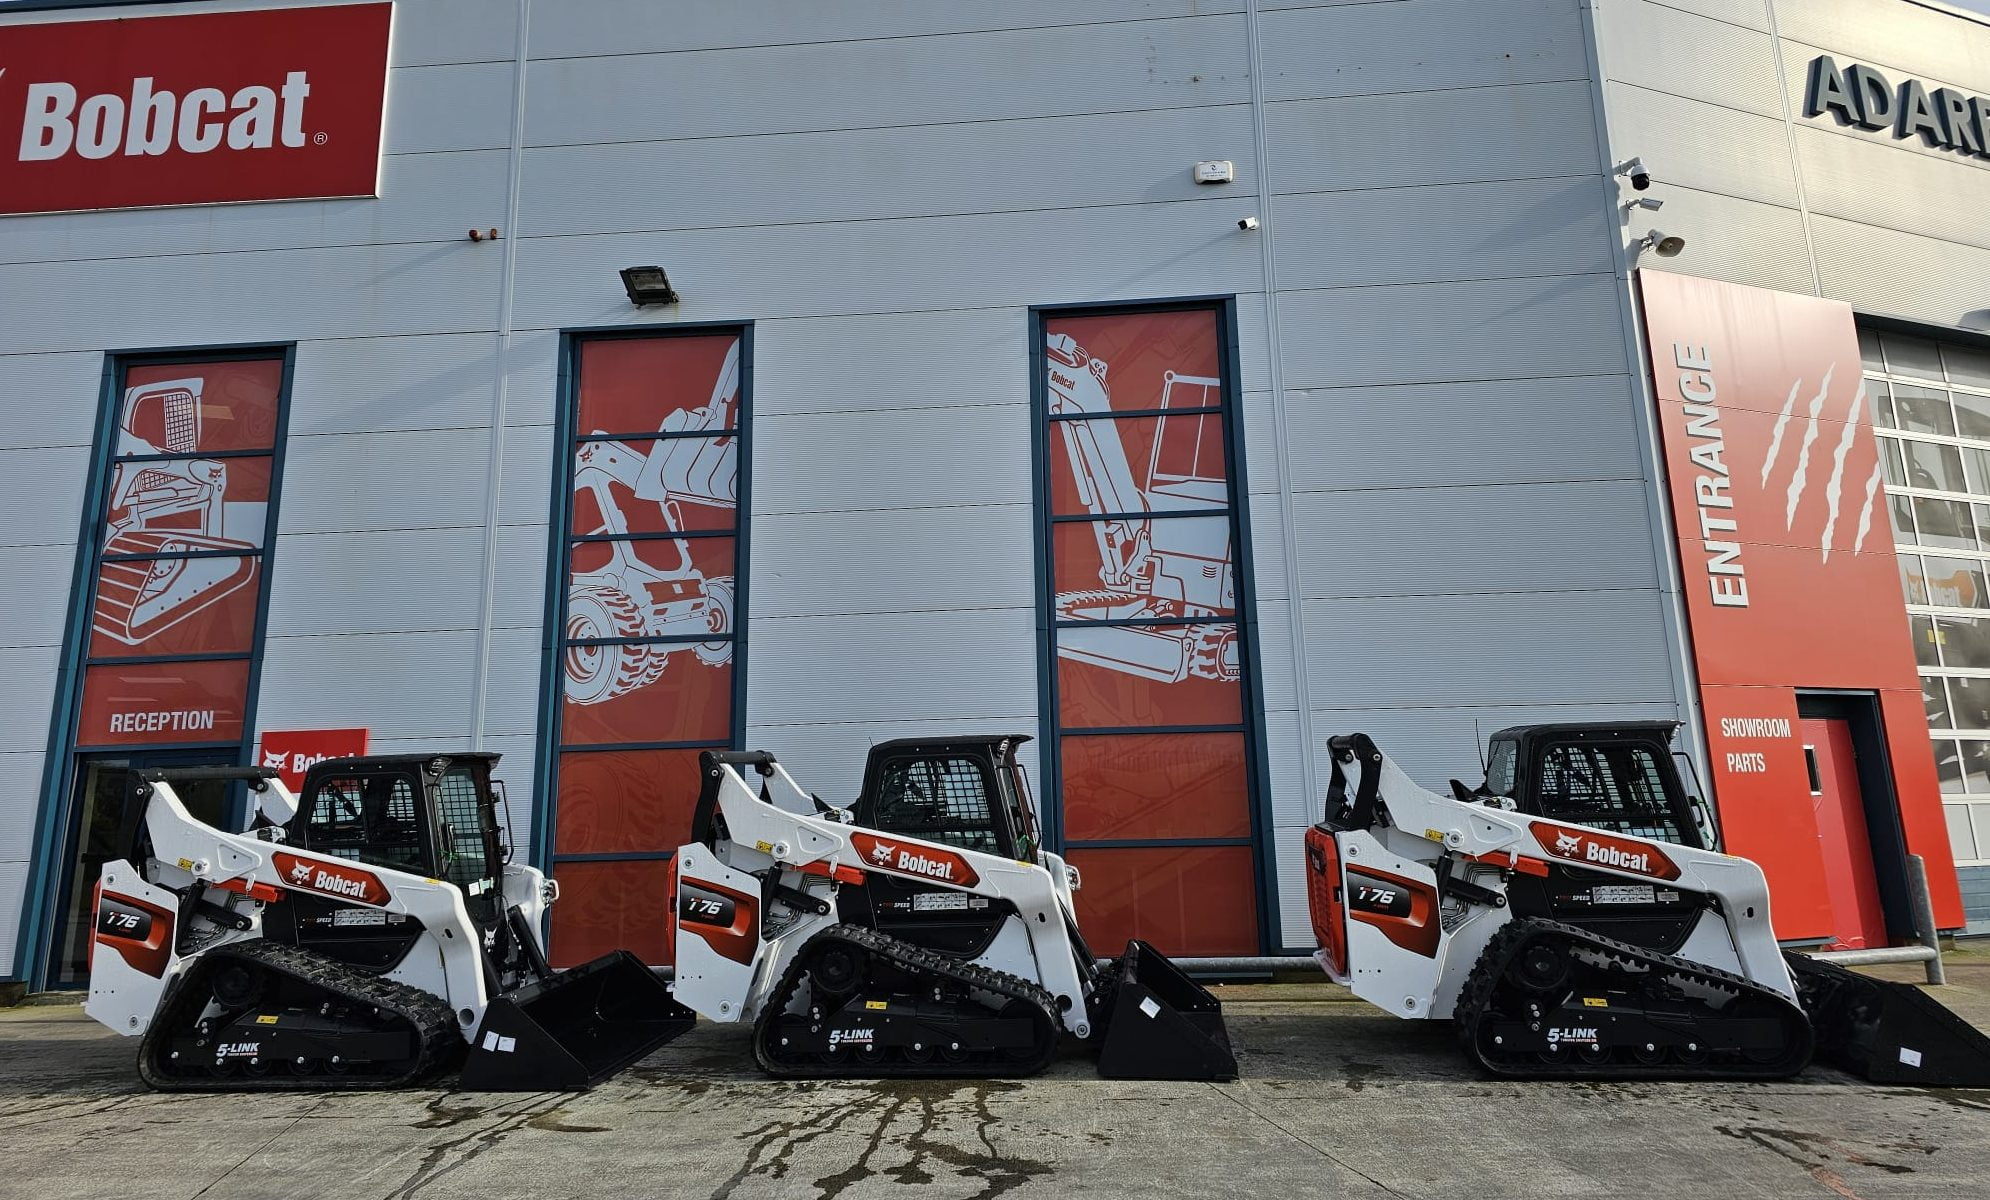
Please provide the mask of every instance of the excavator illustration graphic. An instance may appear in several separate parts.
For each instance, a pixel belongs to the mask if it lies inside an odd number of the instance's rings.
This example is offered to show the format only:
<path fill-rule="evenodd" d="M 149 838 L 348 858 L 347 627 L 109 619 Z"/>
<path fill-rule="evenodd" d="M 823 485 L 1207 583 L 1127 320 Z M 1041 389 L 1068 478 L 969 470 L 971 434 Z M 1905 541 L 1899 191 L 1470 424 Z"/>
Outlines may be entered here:
<path fill-rule="evenodd" d="M 1055 334 L 1046 342 L 1049 412 L 1063 442 L 1081 502 L 1096 520 L 1090 522 L 1100 555 L 1100 588 L 1059 592 L 1054 600 L 1059 618 L 1090 620 L 1232 618 L 1237 600 L 1227 517 L 1155 519 L 1156 512 L 1221 508 L 1228 502 L 1220 412 L 1206 411 L 1171 413 L 1166 410 L 1215 408 L 1221 394 L 1218 378 L 1166 373 L 1144 482 L 1136 478 L 1111 409 L 1107 361 L 1091 356 L 1068 335 Z M 1165 684 L 1195 677 L 1231 682 L 1240 676 L 1235 626 L 1223 623 L 1156 626 L 1109 625 L 1067 632 L 1058 645 L 1063 657 Z"/>
<path fill-rule="evenodd" d="M 660 679 L 673 655 L 687 650 L 708 667 L 729 662 L 735 591 L 732 575 L 708 576 L 696 566 L 687 537 L 686 504 L 731 510 L 737 506 L 737 443 L 734 437 L 665 436 L 647 452 L 624 440 L 587 441 L 578 449 L 574 489 L 588 493 L 600 518 L 597 526 L 573 531 L 576 537 L 613 537 L 595 544 L 607 561 L 571 575 L 565 636 L 586 644 L 570 646 L 565 659 L 566 695 L 575 704 L 611 701 Z M 664 435 L 682 435 L 733 428 L 739 391 L 739 358 L 736 344 L 725 360 L 706 406 L 671 412 L 659 426 Z M 658 505 L 666 537 L 623 540 L 632 530 L 616 494 Z M 596 640 L 694 636 L 712 634 L 713 640 L 642 644 Z"/>
<path fill-rule="evenodd" d="M 255 582 L 259 564 L 253 543 L 225 536 L 228 468 L 223 459 L 163 458 L 117 464 L 114 475 L 102 578 L 93 623 L 96 632 L 134 647 Z M 136 386 L 124 396 L 119 456 L 189 455 L 200 451 L 202 378 L 188 378 Z"/>

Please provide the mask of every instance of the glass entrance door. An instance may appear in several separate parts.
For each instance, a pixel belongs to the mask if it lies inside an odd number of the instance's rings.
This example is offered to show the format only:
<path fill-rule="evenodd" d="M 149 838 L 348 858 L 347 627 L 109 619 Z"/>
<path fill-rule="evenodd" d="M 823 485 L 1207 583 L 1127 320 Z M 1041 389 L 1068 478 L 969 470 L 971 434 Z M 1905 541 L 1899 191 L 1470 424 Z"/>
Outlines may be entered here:
<path fill-rule="evenodd" d="M 138 770 L 166 767 L 233 765 L 236 757 L 225 750 L 187 752 L 93 755 L 80 757 L 69 808 L 70 824 L 65 856 L 67 866 L 58 901 L 47 984 L 55 988 L 80 988 L 88 985 L 88 961 L 94 905 L 94 890 L 104 864 L 119 854 L 119 840 L 131 799 L 131 786 Z M 219 827 L 228 828 L 231 784 L 214 780 L 178 785 L 175 790 L 194 817 Z"/>

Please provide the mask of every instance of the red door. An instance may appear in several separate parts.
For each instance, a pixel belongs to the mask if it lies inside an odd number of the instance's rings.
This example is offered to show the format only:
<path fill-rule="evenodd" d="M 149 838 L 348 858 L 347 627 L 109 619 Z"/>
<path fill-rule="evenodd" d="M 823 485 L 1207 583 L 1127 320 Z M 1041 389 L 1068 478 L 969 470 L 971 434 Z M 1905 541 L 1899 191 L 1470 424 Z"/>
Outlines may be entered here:
<path fill-rule="evenodd" d="M 1814 757 L 1812 797 L 1819 834 L 1835 940 L 1828 949 L 1865 948 L 1890 944 L 1878 890 L 1849 722 L 1828 718 L 1805 718 L 1800 721 L 1807 754 Z"/>

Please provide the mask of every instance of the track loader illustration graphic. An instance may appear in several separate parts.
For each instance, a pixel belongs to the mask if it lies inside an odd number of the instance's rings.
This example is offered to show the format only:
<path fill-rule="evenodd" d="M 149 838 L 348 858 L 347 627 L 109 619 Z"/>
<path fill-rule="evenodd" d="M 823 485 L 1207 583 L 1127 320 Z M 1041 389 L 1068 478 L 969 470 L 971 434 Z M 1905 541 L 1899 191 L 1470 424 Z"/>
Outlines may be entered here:
<path fill-rule="evenodd" d="M 1166 413 L 1169 409 L 1214 407 L 1220 400 L 1220 379 L 1166 373 L 1144 484 L 1135 477 L 1111 409 L 1106 361 L 1092 357 L 1068 335 L 1056 334 L 1047 339 L 1049 413 L 1061 435 L 1081 503 L 1096 519 L 1090 523 L 1101 559 L 1100 588 L 1061 592 L 1055 601 L 1059 617 L 1107 621 L 1134 618 L 1230 618 L 1235 612 L 1234 574 L 1227 519 L 1153 519 L 1151 513 L 1169 509 L 1221 509 L 1228 501 L 1219 412 Z M 1059 641 L 1060 655 L 1167 684 L 1193 677 L 1230 681 L 1240 677 L 1235 627 L 1225 624 L 1179 624 L 1159 627 L 1110 625 L 1075 632 Z"/>
<path fill-rule="evenodd" d="M 267 768 L 156 769 L 136 778 L 119 858 L 106 864 L 99 884 L 87 1013 L 117 1032 L 138 1037 L 140 1078 L 160 1090 L 311 1090 L 391 1087 L 421 1080 L 460 1061 L 466 1090 L 561 1090 L 587 1087 L 689 1029 L 695 1018 L 626 950 L 559 973 L 548 968 L 540 941 L 540 920 L 558 890 L 535 869 L 507 862 L 488 753 L 326 760 L 308 771 L 300 803 Z M 268 825 L 250 834 L 225 833 L 192 817 L 174 790 L 176 780 L 236 780 L 250 788 Z"/>
<path fill-rule="evenodd" d="M 93 623 L 94 631 L 128 645 L 138 645 L 255 581 L 259 561 L 210 552 L 252 553 L 254 545 L 224 536 L 227 469 L 224 459 L 163 458 L 117 464 L 110 499 L 111 519 L 104 548 L 105 560 Z M 185 455 L 199 452 L 203 379 L 190 378 L 135 387 L 125 399 L 118 453 L 122 455 Z M 207 552 L 212 556 L 132 559 L 118 556 L 176 554 Z"/>
<path fill-rule="evenodd" d="M 677 999 L 717 1023 L 751 1023 L 756 1059 L 771 1075 L 824 1077 L 1030 1075 L 1047 1067 L 1064 1033 L 1098 1045 L 1100 1074 L 1115 1078 L 1227 1080 L 1237 1075 L 1218 1001 L 1150 946 L 1135 940 L 1117 961 L 1095 961 L 1078 932 L 1072 898 L 1077 872 L 1036 844 L 1034 818 L 1015 752 L 1020 736 L 884 743 L 873 750 L 864 795 L 851 810 L 836 810 L 803 790 L 768 752 L 704 753 L 692 841 L 674 859 L 673 904 Z"/>
<path fill-rule="evenodd" d="M 1487 784 L 1441 796 L 1418 786 L 1363 733 L 1331 738 L 1332 777 L 1323 820 L 1304 835 L 1309 905 L 1322 968 L 1358 996 L 1402 1018 L 1452 1020 L 1464 1051 L 1489 1072 L 1507 1076 L 1624 1079 L 1647 1077 L 1782 1078 L 1797 1074 L 1816 1052 L 1875 1081 L 1951 1086 L 1990 1086 L 1990 1040 L 1916 988 L 1869 978 L 1779 948 L 1771 925 L 1767 881 L 1757 864 L 1710 849 L 1711 828 L 1684 791 L 1666 748 L 1671 722 L 1517 727 L 1493 735 Z"/>
<path fill-rule="evenodd" d="M 606 563 L 573 573 L 567 603 L 568 640 L 679 637 L 728 634 L 734 614 L 734 577 L 705 575 L 694 563 L 689 539 L 684 537 L 686 504 L 727 509 L 737 506 L 737 444 L 732 437 L 667 436 L 655 441 L 647 453 L 625 440 L 584 441 L 577 452 L 575 488 L 589 492 L 602 521 L 596 528 L 574 530 L 578 537 L 605 537 Z M 655 644 L 589 644 L 569 647 L 565 663 L 567 697 L 579 705 L 606 702 L 660 679 L 672 655 L 687 650 L 708 667 L 730 661 L 733 643 L 721 635 L 708 641 Z M 689 435 L 732 428 L 739 392 L 738 346 L 726 357 L 707 406 L 669 413 L 659 431 L 666 435 Z M 632 531 L 615 493 L 618 486 L 637 500 L 657 504 L 665 537 L 621 540 Z M 651 556 L 671 558 L 660 565 Z"/>

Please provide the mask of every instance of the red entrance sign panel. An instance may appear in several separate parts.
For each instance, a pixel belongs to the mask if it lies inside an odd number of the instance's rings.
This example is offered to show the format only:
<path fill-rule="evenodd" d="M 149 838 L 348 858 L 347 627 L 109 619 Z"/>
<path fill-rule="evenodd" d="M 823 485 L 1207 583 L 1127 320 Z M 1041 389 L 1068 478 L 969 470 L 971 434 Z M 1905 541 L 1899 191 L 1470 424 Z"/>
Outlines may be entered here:
<path fill-rule="evenodd" d="M 366 728 L 263 732 L 261 736 L 257 761 L 260 766 L 278 770 L 283 783 L 294 792 L 302 788 L 305 775 L 311 766 L 330 759 L 363 756 L 367 751 L 369 732 Z"/>
<path fill-rule="evenodd" d="M 1938 922 L 1959 927 L 1962 912 L 1927 733 L 1852 311 L 1841 303 L 1644 270 L 1639 274 L 1685 592 L 1719 808 L 1729 851 L 1759 861 L 1771 882 L 1776 932 L 1785 939 L 1833 935 L 1827 878 L 1798 725 L 1797 688 L 1848 689 L 1877 693 L 1907 848 L 1926 857 Z"/>
<path fill-rule="evenodd" d="M 26 213 L 372 195 L 376 194 L 392 5 L 372 4 L 13 25 L 6 28 L 8 69 L 0 77 L 0 213 Z"/>
<path fill-rule="evenodd" d="M 243 733 L 243 707 L 249 669 L 247 660 L 229 660 L 93 666 L 86 668 L 77 741 L 80 747 L 140 745 L 240 743 Z"/>

